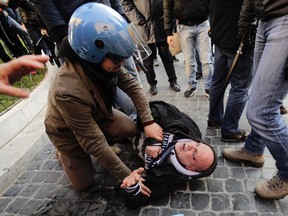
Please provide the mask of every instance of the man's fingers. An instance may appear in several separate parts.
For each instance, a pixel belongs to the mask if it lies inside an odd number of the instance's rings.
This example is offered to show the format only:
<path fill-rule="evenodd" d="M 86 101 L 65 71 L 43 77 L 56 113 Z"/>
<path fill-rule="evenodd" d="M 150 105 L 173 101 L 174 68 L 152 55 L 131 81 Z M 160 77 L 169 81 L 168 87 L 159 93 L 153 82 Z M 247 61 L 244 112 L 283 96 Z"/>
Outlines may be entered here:
<path fill-rule="evenodd" d="M 142 183 L 141 184 L 141 192 L 142 194 L 147 196 L 150 197 L 151 191 L 149 188 Z"/>
<path fill-rule="evenodd" d="M 6 94 L 12 96 L 14 96 L 20 98 L 27 98 L 29 96 L 29 92 L 23 89 L 17 88 L 12 86 L 4 85 L 0 84 L 0 93 Z"/>

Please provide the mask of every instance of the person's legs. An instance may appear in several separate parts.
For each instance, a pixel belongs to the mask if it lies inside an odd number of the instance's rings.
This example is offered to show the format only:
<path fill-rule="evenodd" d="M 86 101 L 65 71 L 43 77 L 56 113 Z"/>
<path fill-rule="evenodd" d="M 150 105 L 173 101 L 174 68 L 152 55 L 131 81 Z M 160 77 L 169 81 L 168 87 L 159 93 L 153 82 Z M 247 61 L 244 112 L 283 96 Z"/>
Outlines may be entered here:
<path fill-rule="evenodd" d="M 196 77 L 197 80 L 202 78 L 203 74 L 202 72 L 201 63 L 199 59 L 199 55 L 197 49 L 195 49 L 195 60 L 197 64 Z"/>
<path fill-rule="evenodd" d="M 254 69 L 255 75 L 252 86 L 250 97 L 247 104 L 247 118 L 251 126 L 252 130 L 247 139 L 243 151 L 232 149 L 223 149 L 223 156 L 228 155 L 228 159 L 241 161 L 246 160 L 251 161 L 255 160 L 250 156 L 258 154 L 258 159 L 263 154 L 265 146 L 267 146 L 271 154 L 276 161 L 276 166 L 279 172 L 271 179 L 257 184 L 255 190 L 256 194 L 264 198 L 271 199 L 279 199 L 288 195 L 288 128 L 286 122 L 281 116 L 279 107 L 282 105 L 284 99 L 287 95 L 288 90 L 287 87 L 288 81 L 285 77 L 284 65 L 288 62 L 288 15 L 278 18 L 272 19 L 265 22 L 259 22 L 256 38 L 256 42 L 254 54 Z M 247 158 L 248 153 L 250 158 Z"/>
<path fill-rule="evenodd" d="M 209 24 L 208 20 L 196 26 L 197 31 L 196 36 L 196 47 L 201 65 L 204 81 L 205 86 L 205 90 L 210 90 L 211 82 L 213 71 L 213 64 L 211 48 L 211 44 L 209 36 L 208 37 Z"/>
<path fill-rule="evenodd" d="M 226 50 L 218 47 L 219 46 L 215 46 L 214 68 L 214 70 L 211 82 L 210 93 L 209 105 L 208 124 L 208 128 L 213 129 L 219 128 L 222 123 L 222 119 L 224 114 L 224 106 L 223 101 L 224 95 L 223 88 L 228 71 L 228 66 L 230 61 L 231 64 L 231 60 Z"/>
<path fill-rule="evenodd" d="M 73 187 L 77 190 L 84 190 L 88 188 L 93 185 L 94 181 L 94 169 L 90 155 L 84 152 L 82 148 L 78 148 L 78 152 L 79 156 L 81 151 L 82 152 L 82 156 L 76 157 L 69 156 L 63 152 L 57 151 L 56 154 L 58 158 L 61 163 L 65 173 L 70 181 Z"/>
<path fill-rule="evenodd" d="M 184 57 L 185 65 L 185 70 L 188 77 L 188 88 L 186 92 L 184 94 L 187 98 L 193 95 L 197 88 L 196 72 L 195 55 L 195 27 L 191 26 L 181 25 L 179 25 L 179 29 L 180 37 L 182 52 Z"/>
<path fill-rule="evenodd" d="M 126 139 L 135 135 L 137 130 L 137 127 L 134 121 L 125 114 L 122 112 L 113 108 L 112 107 L 113 115 L 113 120 L 103 120 L 99 122 L 99 126 L 104 134 L 106 138 L 109 143 L 113 143 L 121 141 L 124 139 Z"/>
<path fill-rule="evenodd" d="M 27 31 L 24 29 L 23 28 L 18 22 L 9 16 L 8 17 L 8 22 L 9 24 L 16 34 L 18 34 L 23 40 L 27 47 L 30 52 L 33 52 L 34 50 L 33 42 L 30 37 Z"/>
<path fill-rule="evenodd" d="M 157 87 L 156 89 L 157 82 L 155 73 L 153 63 L 153 57 L 151 54 L 150 56 L 146 58 L 143 62 L 144 65 L 147 70 L 145 73 L 147 80 L 150 86 L 150 92 L 152 95 L 156 95 L 157 93 Z M 154 48 L 155 44 L 148 44 L 149 47 L 152 51 Z"/>
<path fill-rule="evenodd" d="M 3 62 L 10 62 L 8 61 L 12 60 L 8 55 L 5 50 L 1 42 L 0 44 L 0 57 Z"/>
<path fill-rule="evenodd" d="M 279 109 L 287 95 L 288 89 L 287 90 L 288 80 L 284 79 L 285 74 L 284 67 L 288 57 L 288 15 L 278 18 L 265 22 L 260 22 L 258 27 L 255 50 L 255 57 L 254 59 L 256 71 L 249 100 L 247 104 L 247 118 L 252 128 L 261 138 L 258 143 L 265 143 L 272 155 L 275 159 L 279 174 L 282 179 L 288 180 L 288 128 L 286 123 L 280 113 Z M 245 144 L 245 148 L 249 150 L 250 147 L 253 143 L 249 138 Z"/>
<path fill-rule="evenodd" d="M 173 62 L 173 59 L 171 54 L 169 50 L 169 46 L 168 46 L 167 42 L 163 42 L 159 43 L 156 43 L 157 48 L 165 69 L 167 75 L 169 79 L 168 80 L 170 84 L 170 87 L 177 92 L 181 91 L 180 90 L 180 86 L 177 83 L 177 79 Z"/>
<path fill-rule="evenodd" d="M 245 106 L 248 99 L 248 93 L 249 89 L 252 79 L 253 55 L 254 47 L 246 47 L 242 54 L 239 58 L 237 63 L 232 73 L 230 80 L 231 87 L 229 93 L 226 105 L 224 116 L 222 122 L 221 133 L 222 131 L 222 138 L 227 141 L 231 141 L 230 137 L 234 137 L 236 141 L 244 141 L 245 135 L 241 136 L 241 131 L 238 126 L 239 126 L 239 121 L 242 114 Z M 229 57 L 232 61 L 236 53 L 230 51 Z"/>
<path fill-rule="evenodd" d="M 129 116 L 136 113 L 136 109 L 133 102 L 129 96 L 119 88 L 117 87 L 116 95 L 117 93 L 116 102 L 116 108 L 122 110 L 123 110 L 124 113 Z"/>

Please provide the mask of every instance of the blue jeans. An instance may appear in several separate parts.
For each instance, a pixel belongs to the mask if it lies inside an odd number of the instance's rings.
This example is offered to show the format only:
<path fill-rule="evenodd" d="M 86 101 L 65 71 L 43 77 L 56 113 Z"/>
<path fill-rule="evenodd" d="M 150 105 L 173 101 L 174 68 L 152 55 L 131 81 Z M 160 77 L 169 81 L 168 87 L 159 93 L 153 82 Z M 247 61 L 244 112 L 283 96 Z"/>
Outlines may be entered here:
<path fill-rule="evenodd" d="M 222 135 L 232 135 L 239 132 L 238 124 L 248 98 L 248 93 L 252 78 L 253 54 L 253 48 L 247 47 L 243 50 L 243 54 L 239 57 L 238 61 L 233 71 L 230 79 L 230 83 L 231 87 L 229 93 L 224 114 L 224 103 L 223 101 L 224 95 L 223 87 L 234 57 L 236 53 L 236 49 L 226 49 L 215 46 L 214 69 L 210 91 L 210 111 L 208 117 L 208 121 L 216 123 L 221 123 L 222 125 L 221 129 Z"/>
<path fill-rule="evenodd" d="M 280 114 L 280 110 L 279 109 L 282 104 L 284 99 L 287 95 L 288 87 L 288 81 L 284 77 L 285 74 L 284 67 L 288 60 L 288 15 L 286 15 L 281 17 L 272 19 L 264 22 L 260 22 L 257 30 L 256 41 L 254 56 L 254 65 L 253 70 L 255 73 L 255 77 L 251 88 L 251 92 L 249 100 L 247 104 L 247 118 L 251 126 L 252 130 L 245 143 L 245 149 L 253 153 L 263 153 L 266 145 L 276 162 L 276 166 L 278 169 L 278 173 L 281 178 L 288 180 L 288 128 L 286 123 Z"/>
<path fill-rule="evenodd" d="M 185 69 L 188 76 L 188 85 L 197 88 L 196 71 L 195 49 L 197 49 L 199 55 L 199 59 L 201 63 L 202 71 L 205 85 L 205 89 L 210 89 L 211 81 L 213 70 L 213 65 L 211 47 L 211 42 L 208 35 L 209 25 L 208 19 L 202 23 L 198 25 L 193 26 L 189 26 L 180 24 L 179 27 L 180 38 L 182 51 L 184 56 L 185 64 Z"/>

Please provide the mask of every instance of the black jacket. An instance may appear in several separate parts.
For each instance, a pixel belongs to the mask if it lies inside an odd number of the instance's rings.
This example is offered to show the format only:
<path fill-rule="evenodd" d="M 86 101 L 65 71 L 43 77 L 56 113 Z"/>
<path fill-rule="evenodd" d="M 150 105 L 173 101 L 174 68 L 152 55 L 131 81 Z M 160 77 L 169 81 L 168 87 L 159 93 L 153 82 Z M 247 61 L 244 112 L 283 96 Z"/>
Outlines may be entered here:
<path fill-rule="evenodd" d="M 234 49 L 238 48 L 239 44 L 237 39 L 238 29 L 238 22 L 243 0 L 211 0 L 210 5 L 210 19 L 211 35 L 212 43 L 221 48 L 230 48 Z"/>
<path fill-rule="evenodd" d="M 135 208 L 152 203 L 166 196 L 171 192 L 180 187 L 181 187 L 191 179 L 196 179 L 204 177 L 212 174 L 216 167 L 217 163 L 217 155 L 213 149 L 215 159 L 214 163 L 210 169 L 198 175 L 190 177 L 184 175 L 179 173 L 169 162 L 160 167 L 155 167 L 145 171 L 143 178 L 145 178 L 145 185 L 149 187 L 152 192 L 150 197 L 145 196 L 140 193 L 135 196 L 127 192 L 123 189 L 121 193 L 123 203 L 129 208 Z M 188 138 L 200 142 L 200 141 L 204 143 L 202 140 L 202 135 L 196 122 L 184 113 L 178 110 L 175 106 L 166 103 L 162 101 L 151 101 L 150 106 L 151 112 L 155 122 L 161 126 L 163 130 L 174 134 L 179 138 Z M 143 129 L 139 123 L 138 127 L 141 131 Z"/>
<path fill-rule="evenodd" d="M 270 19 L 283 16 L 288 14 L 288 0 L 244 0 L 243 5 L 241 12 L 239 23 L 240 26 L 247 26 L 254 22 L 255 18 L 265 21 Z"/>
<path fill-rule="evenodd" d="M 164 22 L 164 27 L 167 35 L 171 35 L 174 28 L 174 24 L 175 24 L 174 20 L 177 19 L 179 22 L 179 24 L 183 24 L 185 25 L 189 23 L 192 25 L 197 25 L 203 22 L 208 19 L 209 12 L 209 8 L 210 0 L 163 0 Z"/>
<path fill-rule="evenodd" d="M 123 10 L 130 21 L 134 23 L 140 34 L 146 43 L 148 44 L 160 42 L 166 42 L 166 35 L 164 29 L 163 8 L 163 4 L 162 0 L 122 0 L 122 6 Z"/>

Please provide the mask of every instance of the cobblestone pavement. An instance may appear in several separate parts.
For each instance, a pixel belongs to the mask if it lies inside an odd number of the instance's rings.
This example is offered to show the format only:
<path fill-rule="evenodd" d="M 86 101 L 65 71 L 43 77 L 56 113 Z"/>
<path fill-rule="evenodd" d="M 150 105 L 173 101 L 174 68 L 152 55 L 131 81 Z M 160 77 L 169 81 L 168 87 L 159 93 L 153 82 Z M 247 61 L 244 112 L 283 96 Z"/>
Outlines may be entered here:
<path fill-rule="evenodd" d="M 216 215 L 223 216 L 243 215 L 250 216 L 288 215 L 288 197 L 278 201 L 267 201 L 256 196 L 253 191 L 256 181 L 270 178 L 276 171 L 273 159 L 267 150 L 265 154 L 266 161 L 263 169 L 252 168 L 241 163 L 234 163 L 224 160 L 220 151 L 227 146 L 241 146 L 243 143 L 225 143 L 220 140 L 220 130 L 206 130 L 207 123 L 208 99 L 204 97 L 203 79 L 199 83 L 198 90 L 193 97 L 188 99 L 182 96 L 187 87 L 182 55 L 179 55 L 180 61 L 175 64 L 178 77 L 178 81 L 182 88 L 181 92 L 176 93 L 169 88 L 169 84 L 161 62 L 159 67 L 156 66 L 158 82 L 158 96 L 149 96 L 148 87 L 144 74 L 140 72 L 140 77 L 145 92 L 149 100 L 162 100 L 173 104 L 189 115 L 198 123 L 205 141 L 212 144 L 218 154 L 219 163 L 217 168 L 211 176 L 189 182 L 187 186 L 175 192 L 168 197 L 160 200 L 156 203 L 134 210 L 128 210 L 121 202 L 119 198 L 112 189 L 115 179 L 95 163 L 96 170 L 95 179 L 97 183 L 94 187 L 84 192 L 78 192 L 71 188 L 61 166 L 55 156 L 53 145 L 49 142 L 28 167 L 0 197 L 0 215 L 6 216 L 15 215 L 66 215 L 101 215 L 122 216 L 127 215 L 156 216 L 160 215 L 167 216 L 178 214 L 189 216 L 199 215 L 204 216 Z M 142 164 L 128 144 L 118 144 L 122 151 L 120 158 L 132 169 L 138 167 Z M 241 128 L 249 132 L 250 128 L 244 114 L 240 122 Z M 288 100 L 284 104 L 288 106 Z"/>

